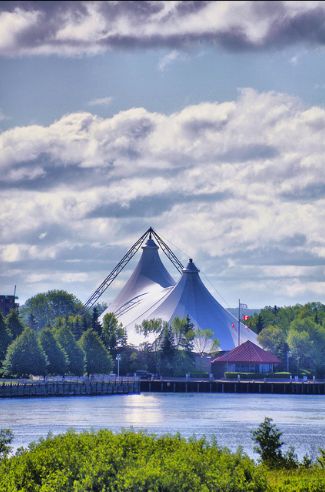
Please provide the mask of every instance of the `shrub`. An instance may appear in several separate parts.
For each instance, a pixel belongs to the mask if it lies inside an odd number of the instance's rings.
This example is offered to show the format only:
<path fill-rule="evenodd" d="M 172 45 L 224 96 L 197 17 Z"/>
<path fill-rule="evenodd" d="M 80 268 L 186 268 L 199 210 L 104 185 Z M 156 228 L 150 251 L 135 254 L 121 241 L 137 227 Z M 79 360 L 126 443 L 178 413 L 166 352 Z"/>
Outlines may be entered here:
<path fill-rule="evenodd" d="M 240 450 L 235 453 L 220 448 L 215 441 L 208 441 L 204 438 L 186 440 L 179 435 L 173 436 L 166 435 L 159 437 L 126 431 L 119 434 L 114 434 L 106 429 L 95 433 L 89 432 L 78 434 L 70 432 L 60 436 L 52 437 L 30 446 L 28 450 L 1 462 L 0 467 L 0 491 L 34 491 L 38 490 L 50 492 L 65 491 L 83 492 L 88 491 L 130 491 L 195 492 L 213 490 L 226 490 L 230 492 L 245 491 L 255 492 L 266 490 L 267 486 L 264 469 L 256 466 L 254 462 Z"/>

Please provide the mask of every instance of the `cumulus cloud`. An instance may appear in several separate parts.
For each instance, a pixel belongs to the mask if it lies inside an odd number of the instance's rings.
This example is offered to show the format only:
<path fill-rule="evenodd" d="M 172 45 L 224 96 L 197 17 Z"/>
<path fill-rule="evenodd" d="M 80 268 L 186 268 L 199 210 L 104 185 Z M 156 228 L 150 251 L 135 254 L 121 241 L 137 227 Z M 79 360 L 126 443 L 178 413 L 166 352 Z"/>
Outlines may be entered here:
<path fill-rule="evenodd" d="M 32 54 L 56 54 L 66 56 L 74 56 L 82 54 L 96 54 L 112 49 L 165 47 L 171 50 L 187 49 L 193 46 L 205 43 L 216 45 L 228 50 L 254 50 L 278 48 L 288 45 L 303 43 L 309 45 L 323 45 L 325 40 L 325 2 L 289 2 L 261 1 L 257 2 L 169 1 L 88 2 L 59 2 L 18 2 L 2 2 L 0 16 L 0 54 L 10 56 Z M 163 64 L 170 62 L 170 55 Z"/>
<path fill-rule="evenodd" d="M 185 263 L 190 255 L 232 303 L 239 296 L 265 303 L 292 301 L 291 294 L 295 291 L 300 302 L 308 295 L 320 301 L 321 267 L 324 263 L 324 239 L 323 235 L 325 182 L 323 176 L 325 110 L 321 107 L 305 107 L 300 100 L 285 94 L 270 92 L 260 93 L 248 88 L 240 91 L 236 100 L 221 103 L 215 102 L 197 104 L 170 115 L 135 108 L 104 118 L 88 112 L 68 114 L 48 126 L 31 126 L 13 128 L 0 134 L 0 235 L 1 283 L 6 284 L 13 281 L 40 290 L 48 279 L 48 286 L 67 286 L 85 299 L 115 265 L 134 241 L 152 224 L 167 241 Z"/>

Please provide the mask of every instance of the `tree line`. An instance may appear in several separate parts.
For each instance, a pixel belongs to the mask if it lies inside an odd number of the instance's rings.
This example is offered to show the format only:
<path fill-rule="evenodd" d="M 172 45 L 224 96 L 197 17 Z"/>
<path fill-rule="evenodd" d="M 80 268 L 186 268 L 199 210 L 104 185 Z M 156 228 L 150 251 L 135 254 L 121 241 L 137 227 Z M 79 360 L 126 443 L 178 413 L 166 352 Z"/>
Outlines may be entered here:
<path fill-rule="evenodd" d="M 263 309 L 252 317 L 245 323 L 258 334 L 258 341 L 264 348 L 271 351 L 281 359 L 283 371 L 289 369 L 289 372 L 312 374 L 319 376 L 325 376 L 325 305 L 319 302 L 315 302 L 305 304 L 286 307 L 268 306 Z"/>
<path fill-rule="evenodd" d="M 26 302 L 19 312 L 12 310 L 5 319 L 0 313 L 0 356 L 1 372 L 3 376 L 54 375 L 72 374 L 77 375 L 101 373 L 107 374 L 113 370 L 117 354 L 121 355 L 120 374 L 132 374 L 138 369 L 144 369 L 155 373 L 167 375 L 183 375 L 195 368 L 193 350 L 204 352 L 208 345 L 215 348 L 218 343 L 213 339 L 211 330 L 194 330 L 193 325 L 188 317 L 184 319 L 175 318 L 171 324 L 158 320 L 145 321 L 136 329 L 146 337 L 154 333 L 154 342 L 145 341 L 138 349 L 128 344 L 126 331 L 113 313 L 107 313 L 100 324 L 97 317 L 106 306 L 98 305 L 90 312 L 85 312 L 80 301 L 71 294 L 64 291 L 54 290 L 34 296 Z"/>

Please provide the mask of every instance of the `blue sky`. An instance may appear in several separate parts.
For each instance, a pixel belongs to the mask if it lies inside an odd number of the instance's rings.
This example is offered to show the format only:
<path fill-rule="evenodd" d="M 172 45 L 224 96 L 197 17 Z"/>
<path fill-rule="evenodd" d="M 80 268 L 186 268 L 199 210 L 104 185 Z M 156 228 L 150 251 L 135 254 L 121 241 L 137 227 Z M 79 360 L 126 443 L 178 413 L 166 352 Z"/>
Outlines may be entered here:
<path fill-rule="evenodd" d="M 235 305 L 239 297 L 253 307 L 324 300 L 324 189 L 325 65 L 324 61 L 325 9 L 324 2 L 2 2 L 0 9 L 0 199 L 0 276 L 1 292 L 10 293 L 16 283 L 21 302 L 35 293 L 55 288 L 67 289 L 85 301 L 134 241 L 152 224 L 185 263 L 190 255 L 218 293 L 216 297 L 229 307 Z M 109 301 L 131 272 L 132 265 L 117 280 L 104 300 Z"/>

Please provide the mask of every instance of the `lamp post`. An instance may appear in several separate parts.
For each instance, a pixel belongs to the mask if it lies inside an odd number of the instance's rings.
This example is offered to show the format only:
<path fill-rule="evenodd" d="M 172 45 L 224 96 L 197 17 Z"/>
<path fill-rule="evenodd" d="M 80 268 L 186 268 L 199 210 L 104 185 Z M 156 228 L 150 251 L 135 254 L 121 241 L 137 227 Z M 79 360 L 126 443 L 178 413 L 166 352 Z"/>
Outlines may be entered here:
<path fill-rule="evenodd" d="M 291 351 L 289 349 L 287 352 L 287 362 L 286 360 L 287 364 L 287 372 L 289 372 L 289 359 L 292 355 Z"/>
<path fill-rule="evenodd" d="M 117 365 L 117 376 L 119 379 L 119 364 L 121 359 L 121 355 L 119 353 L 116 357 Z"/>

